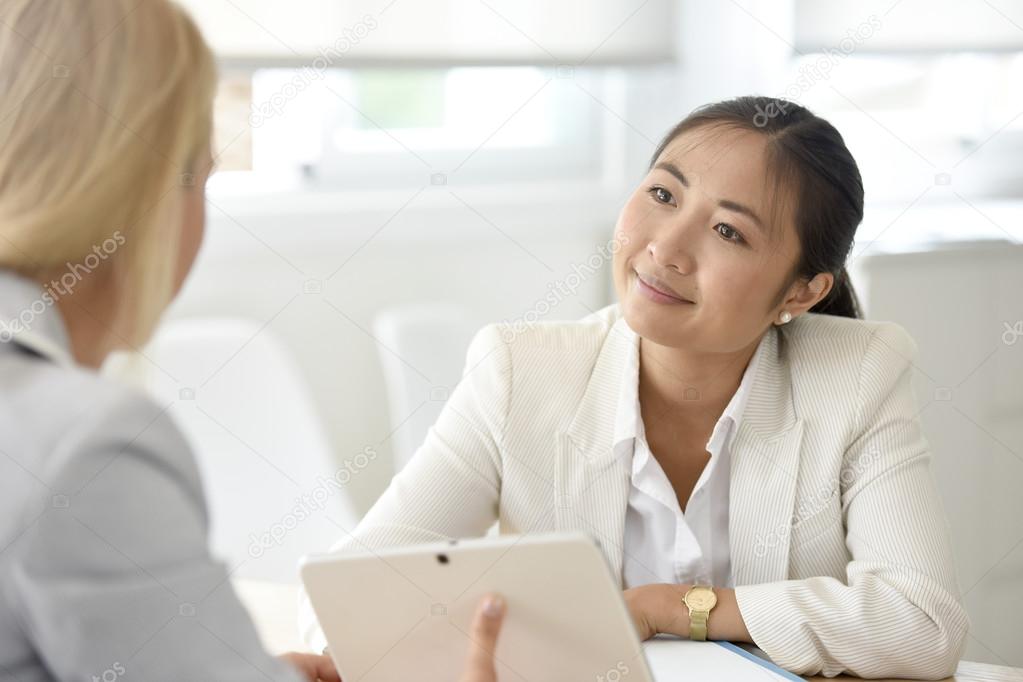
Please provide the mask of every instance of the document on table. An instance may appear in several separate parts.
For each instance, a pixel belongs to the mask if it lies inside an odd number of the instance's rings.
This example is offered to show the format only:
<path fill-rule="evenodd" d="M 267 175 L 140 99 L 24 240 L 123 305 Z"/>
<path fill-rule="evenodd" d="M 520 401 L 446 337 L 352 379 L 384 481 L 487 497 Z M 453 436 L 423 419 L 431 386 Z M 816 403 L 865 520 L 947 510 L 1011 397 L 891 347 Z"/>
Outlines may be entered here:
<path fill-rule="evenodd" d="M 697 642 L 660 635 L 644 643 L 643 648 L 655 682 L 716 682 L 724 679 L 730 682 L 784 682 L 793 681 L 804 682 L 802 678 L 779 667 L 767 660 L 728 642 Z"/>

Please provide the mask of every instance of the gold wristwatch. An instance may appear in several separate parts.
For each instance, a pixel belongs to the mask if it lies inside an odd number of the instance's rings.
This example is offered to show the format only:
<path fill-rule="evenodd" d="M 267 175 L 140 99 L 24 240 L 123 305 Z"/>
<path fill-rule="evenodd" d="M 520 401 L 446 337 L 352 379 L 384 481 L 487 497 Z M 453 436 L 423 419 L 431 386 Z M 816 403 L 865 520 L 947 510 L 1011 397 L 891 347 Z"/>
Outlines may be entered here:
<path fill-rule="evenodd" d="M 693 585 L 685 594 L 682 601 L 689 610 L 690 628 L 690 640 L 705 641 L 707 636 L 709 613 L 717 605 L 717 598 L 711 586 L 703 585 Z"/>

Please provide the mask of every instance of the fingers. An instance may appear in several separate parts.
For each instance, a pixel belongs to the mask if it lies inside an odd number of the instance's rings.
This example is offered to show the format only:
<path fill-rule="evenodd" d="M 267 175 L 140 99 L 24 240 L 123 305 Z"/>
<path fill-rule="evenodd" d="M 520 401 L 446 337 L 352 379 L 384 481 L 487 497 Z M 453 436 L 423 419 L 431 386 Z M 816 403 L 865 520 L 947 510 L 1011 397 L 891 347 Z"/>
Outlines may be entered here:
<path fill-rule="evenodd" d="M 493 594 L 484 597 L 477 609 L 470 631 L 471 640 L 462 682 L 496 682 L 496 672 L 494 664 L 494 654 L 505 611 L 505 602 L 499 595 Z"/>
<path fill-rule="evenodd" d="M 290 652 L 279 656 L 284 660 L 300 671 L 305 679 L 309 682 L 342 682 L 341 678 L 329 656 L 309 653 Z"/>
<path fill-rule="evenodd" d="M 313 655 L 314 663 L 314 667 L 317 678 L 323 682 L 342 682 L 339 674 L 331 658 L 327 655 Z"/>

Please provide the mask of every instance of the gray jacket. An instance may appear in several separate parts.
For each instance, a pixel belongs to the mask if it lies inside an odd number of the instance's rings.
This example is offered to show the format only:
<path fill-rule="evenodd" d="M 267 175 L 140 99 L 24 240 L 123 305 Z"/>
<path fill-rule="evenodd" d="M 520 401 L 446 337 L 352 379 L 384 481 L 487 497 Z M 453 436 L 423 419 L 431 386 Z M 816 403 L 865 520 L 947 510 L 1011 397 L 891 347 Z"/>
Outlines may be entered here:
<path fill-rule="evenodd" d="M 253 625 L 233 591 L 224 566 L 212 558 L 207 548 L 207 516 L 198 471 L 188 445 L 162 408 L 140 394 L 74 364 L 63 322 L 51 295 L 34 283 L 0 270 L 0 682 L 34 682 L 42 680 L 127 680 L 187 682 L 202 680 L 299 680 L 298 674 L 263 650 Z"/>

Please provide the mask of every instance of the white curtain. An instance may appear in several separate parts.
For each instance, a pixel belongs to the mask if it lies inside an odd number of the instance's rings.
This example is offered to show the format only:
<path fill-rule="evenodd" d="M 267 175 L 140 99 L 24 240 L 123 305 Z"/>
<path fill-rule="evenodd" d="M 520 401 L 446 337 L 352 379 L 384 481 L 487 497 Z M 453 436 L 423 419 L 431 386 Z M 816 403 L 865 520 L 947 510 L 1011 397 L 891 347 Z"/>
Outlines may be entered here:
<path fill-rule="evenodd" d="M 278 63 L 309 63 L 319 57 L 336 66 L 520 64 L 580 65 L 653 63 L 671 60 L 676 0 L 448 0 L 178 0 L 192 13 L 223 62 L 259 65 Z"/>
<path fill-rule="evenodd" d="M 1023 0 L 862 0 L 858 3 L 839 0 L 796 0 L 795 46 L 802 53 L 830 50 L 869 52 L 1008 51 L 1023 50 Z M 854 35 L 858 30 L 865 39 L 857 41 Z"/>

